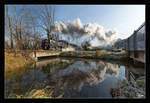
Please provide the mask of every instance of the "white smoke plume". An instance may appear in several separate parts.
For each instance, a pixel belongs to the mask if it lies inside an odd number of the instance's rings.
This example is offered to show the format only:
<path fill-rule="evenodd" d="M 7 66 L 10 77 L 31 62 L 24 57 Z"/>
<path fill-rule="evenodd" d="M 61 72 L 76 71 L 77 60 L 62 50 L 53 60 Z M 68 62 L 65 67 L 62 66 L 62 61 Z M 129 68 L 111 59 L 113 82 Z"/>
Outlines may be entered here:
<path fill-rule="evenodd" d="M 90 23 L 83 25 L 80 19 L 78 17 L 77 19 L 72 22 L 72 23 L 68 21 L 68 22 L 65 23 L 60 21 L 56 21 L 54 27 L 53 32 L 57 32 L 63 34 L 71 35 L 74 39 L 75 35 L 77 38 L 84 36 L 95 38 L 99 39 L 98 40 L 98 42 L 96 43 L 100 44 L 104 44 L 106 45 L 114 43 L 117 39 L 118 32 L 115 30 L 104 30 L 103 26 L 100 25 L 95 23 L 94 24 Z"/>

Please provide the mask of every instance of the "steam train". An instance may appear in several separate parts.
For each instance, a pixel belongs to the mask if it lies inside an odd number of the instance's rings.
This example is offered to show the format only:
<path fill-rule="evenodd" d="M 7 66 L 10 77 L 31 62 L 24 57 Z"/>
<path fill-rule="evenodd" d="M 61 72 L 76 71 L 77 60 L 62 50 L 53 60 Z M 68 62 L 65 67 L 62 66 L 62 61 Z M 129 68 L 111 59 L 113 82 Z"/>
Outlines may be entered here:
<path fill-rule="evenodd" d="M 44 50 L 62 50 L 62 48 L 69 48 L 67 47 L 78 49 L 78 50 L 81 49 L 80 47 L 74 44 L 68 43 L 67 41 L 63 40 L 56 41 L 54 40 L 50 40 L 50 41 L 47 39 L 43 39 L 41 45 L 42 43 L 41 48 Z"/>
<path fill-rule="evenodd" d="M 49 50 L 50 46 L 50 41 L 47 39 L 43 39 L 42 41 L 42 45 L 41 46 L 43 50 Z"/>

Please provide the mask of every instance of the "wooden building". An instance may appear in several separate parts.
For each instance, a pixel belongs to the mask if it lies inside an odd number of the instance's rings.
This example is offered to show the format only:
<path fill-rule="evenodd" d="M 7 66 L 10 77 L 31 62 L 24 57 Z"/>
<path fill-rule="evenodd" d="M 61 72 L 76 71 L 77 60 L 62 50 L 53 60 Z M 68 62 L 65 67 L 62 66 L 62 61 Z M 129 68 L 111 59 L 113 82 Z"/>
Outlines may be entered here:
<path fill-rule="evenodd" d="M 145 23 L 143 23 L 138 29 L 134 31 L 134 32 L 131 36 L 126 39 L 126 48 L 125 48 L 128 52 L 129 57 L 133 59 L 136 63 L 136 61 L 143 63 L 145 63 L 145 46 L 146 48 L 145 43 L 146 38 L 145 35 L 146 37 L 145 30 Z"/>

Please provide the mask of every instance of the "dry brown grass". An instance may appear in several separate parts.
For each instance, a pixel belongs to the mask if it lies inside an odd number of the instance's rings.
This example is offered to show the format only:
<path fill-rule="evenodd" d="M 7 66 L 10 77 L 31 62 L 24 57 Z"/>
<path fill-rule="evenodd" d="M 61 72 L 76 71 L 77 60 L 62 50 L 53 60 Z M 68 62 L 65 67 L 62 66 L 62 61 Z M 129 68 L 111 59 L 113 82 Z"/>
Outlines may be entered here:
<path fill-rule="evenodd" d="M 16 55 L 15 57 L 14 53 L 9 53 L 5 52 L 5 68 L 10 69 L 21 68 L 28 64 L 32 62 L 33 61 L 29 61 L 29 58 L 27 61 L 26 57 L 22 56 L 22 54 L 21 53 L 17 54 Z M 31 60 L 31 59 L 30 58 L 30 60 Z"/>
<path fill-rule="evenodd" d="M 53 93 L 55 92 L 51 89 L 53 88 L 49 89 L 50 90 L 43 88 L 45 89 L 40 89 L 38 90 L 34 89 L 28 92 L 24 95 L 17 95 L 16 93 L 16 97 L 19 98 L 62 98 L 64 95 L 64 93 L 61 94 L 55 97 L 54 97 Z"/>
<path fill-rule="evenodd" d="M 19 52 L 21 53 L 16 53 L 16 56 L 15 53 L 11 52 L 9 52 L 9 53 L 5 51 L 5 77 L 9 78 L 10 77 L 13 75 L 17 75 L 16 76 L 21 74 L 21 72 L 23 72 L 27 66 L 34 62 L 34 60 L 33 60 L 29 57 L 26 56 L 25 58 L 23 55 L 23 53 Z"/>
<path fill-rule="evenodd" d="M 97 49 L 95 55 L 97 56 L 101 55 L 100 54 Z"/>

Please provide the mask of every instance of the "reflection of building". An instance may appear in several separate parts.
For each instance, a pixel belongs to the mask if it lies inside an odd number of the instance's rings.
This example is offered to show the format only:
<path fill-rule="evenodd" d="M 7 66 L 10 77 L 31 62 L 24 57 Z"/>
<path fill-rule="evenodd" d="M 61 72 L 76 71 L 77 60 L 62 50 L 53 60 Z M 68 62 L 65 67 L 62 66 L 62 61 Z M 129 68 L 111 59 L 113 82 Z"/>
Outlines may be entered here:
<path fill-rule="evenodd" d="M 138 79 L 140 77 L 145 75 L 145 73 L 143 69 L 135 67 L 137 68 L 135 69 L 136 68 L 131 65 L 130 65 L 126 67 L 125 72 L 125 76 L 127 79 L 127 80 L 131 81 L 135 80 L 134 81 Z"/>
<path fill-rule="evenodd" d="M 131 35 L 128 39 L 127 37 L 126 44 L 126 50 L 128 51 L 129 57 L 136 61 L 138 61 L 144 63 L 145 63 L 145 23 L 144 23 L 135 31 L 134 31 L 133 35 Z"/>
<path fill-rule="evenodd" d="M 135 77 L 134 77 L 133 73 L 127 70 L 125 70 L 125 75 L 128 81 L 135 81 Z"/>

